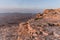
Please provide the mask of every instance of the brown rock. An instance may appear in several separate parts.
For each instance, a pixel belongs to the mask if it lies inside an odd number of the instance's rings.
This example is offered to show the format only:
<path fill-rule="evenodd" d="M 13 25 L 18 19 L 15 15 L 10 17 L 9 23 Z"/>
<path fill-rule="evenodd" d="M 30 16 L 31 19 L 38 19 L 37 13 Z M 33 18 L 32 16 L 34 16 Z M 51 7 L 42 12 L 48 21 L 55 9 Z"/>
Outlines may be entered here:
<path fill-rule="evenodd" d="M 40 18 L 44 15 L 39 13 L 37 15 L 36 13 L 36 18 Z"/>
<path fill-rule="evenodd" d="M 53 13 L 56 11 L 53 9 L 46 9 L 46 11 L 45 9 L 43 13 L 46 14 L 54 12 Z"/>

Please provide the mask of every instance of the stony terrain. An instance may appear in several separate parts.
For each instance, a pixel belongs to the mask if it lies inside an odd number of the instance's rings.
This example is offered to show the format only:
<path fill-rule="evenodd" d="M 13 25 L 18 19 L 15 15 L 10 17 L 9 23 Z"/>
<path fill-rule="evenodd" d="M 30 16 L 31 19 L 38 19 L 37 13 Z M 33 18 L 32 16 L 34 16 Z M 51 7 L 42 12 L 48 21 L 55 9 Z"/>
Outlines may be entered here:
<path fill-rule="evenodd" d="M 32 18 L 26 22 L 19 23 L 18 25 L 14 24 L 16 25 L 4 25 L 0 27 L 0 40 L 60 40 L 60 9 L 46 9 L 42 14 L 38 13 L 38 15 L 37 13 L 35 18 Z"/>
<path fill-rule="evenodd" d="M 0 40 L 17 40 L 18 36 L 18 31 L 17 33 L 19 26 L 19 24 L 22 22 L 26 22 L 27 20 L 32 18 L 32 14 L 30 13 L 0 13 Z"/>
<path fill-rule="evenodd" d="M 20 32 L 18 32 L 20 36 L 19 39 L 20 40 L 20 39 L 23 40 L 60 40 L 60 13 L 59 9 L 47 9 L 42 13 L 44 14 L 38 14 L 40 13 L 37 14 L 35 19 L 32 19 L 24 23 L 21 23 L 20 25 L 20 29 L 19 27 Z"/>

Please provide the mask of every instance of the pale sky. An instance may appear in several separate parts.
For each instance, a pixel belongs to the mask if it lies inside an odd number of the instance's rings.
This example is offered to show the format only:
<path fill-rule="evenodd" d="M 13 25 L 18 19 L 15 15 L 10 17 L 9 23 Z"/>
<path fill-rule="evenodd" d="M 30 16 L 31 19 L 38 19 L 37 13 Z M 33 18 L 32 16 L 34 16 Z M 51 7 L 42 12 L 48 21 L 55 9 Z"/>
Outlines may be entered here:
<path fill-rule="evenodd" d="M 49 9 L 54 8 L 60 8 L 60 0 L 0 0 L 0 13 L 1 13 L 5 12 L 3 13 L 8 12 L 21 12 L 26 13 L 24 12 L 29 13 L 34 13 L 42 11 L 40 10 L 42 9 L 51 8 Z"/>
<path fill-rule="evenodd" d="M 47 8 L 60 8 L 60 0 L 0 0 L 0 8 L 31 8 L 36 9 L 36 8 L 40 9 Z"/>

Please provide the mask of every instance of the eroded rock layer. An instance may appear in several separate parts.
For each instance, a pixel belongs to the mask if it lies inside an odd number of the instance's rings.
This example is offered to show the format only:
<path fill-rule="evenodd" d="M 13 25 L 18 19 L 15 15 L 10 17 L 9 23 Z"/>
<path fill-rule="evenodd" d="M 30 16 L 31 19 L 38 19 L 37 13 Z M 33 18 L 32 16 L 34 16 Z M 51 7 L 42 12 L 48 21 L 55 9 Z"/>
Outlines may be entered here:
<path fill-rule="evenodd" d="M 36 18 L 28 20 L 27 22 L 23 22 L 17 25 L 7 26 L 1 26 L 0 29 L 0 40 L 60 40 L 60 10 L 58 9 L 47 9 L 42 13 L 44 14 L 39 14 L 39 12 L 36 16 Z"/>

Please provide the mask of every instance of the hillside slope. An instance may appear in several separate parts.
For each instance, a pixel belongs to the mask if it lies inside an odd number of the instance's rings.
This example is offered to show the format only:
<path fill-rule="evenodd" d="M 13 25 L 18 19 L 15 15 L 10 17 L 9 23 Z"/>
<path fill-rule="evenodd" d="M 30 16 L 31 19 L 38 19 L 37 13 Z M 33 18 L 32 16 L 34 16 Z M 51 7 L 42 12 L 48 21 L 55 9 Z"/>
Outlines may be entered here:
<path fill-rule="evenodd" d="M 14 25 L 6 25 L 0 26 L 0 40 L 60 40 L 60 13 L 59 9 L 46 9 L 43 13 L 43 14 L 38 13 L 38 15 L 37 13 L 35 18 L 31 18 L 31 19 L 25 22 L 25 21 L 21 23 L 20 22 L 17 26 L 16 24 Z"/>
<path fill-rule="evenodd" d="M 18 31 L 19 25 L 21 22 L 25 22 L 30 19 L 31 19 L 33 15 L 30 13 L 0 13 L 0 40 L 17 40 L 18 38 Z"/>
<path fill-rule="evenodd" d="M 20 39 L 23 40 L 60 40 L 60 12 L 56 10 L 59 10 L 57 9 L 46 9 L 48 10 L 43 12 L 45 13 L 41 14 L 38 13 L 35 19 L 32 19 L 24 23 L 24 22 L 20 24 L 20 29 L 19 27 L 20 30 L 18 31 L 21 31 L 17 33 L 21 36 L 17 39 L 20 40 Z"/>

